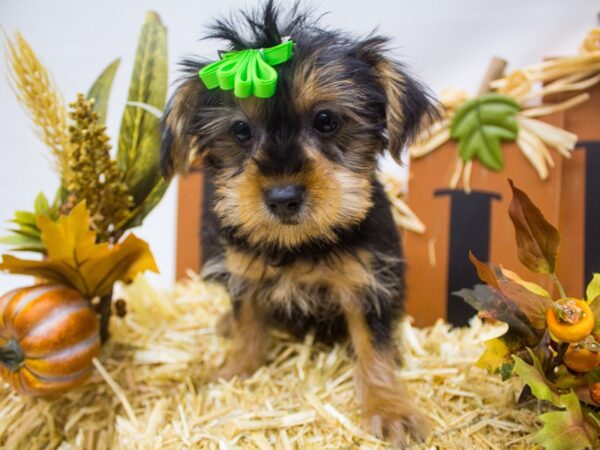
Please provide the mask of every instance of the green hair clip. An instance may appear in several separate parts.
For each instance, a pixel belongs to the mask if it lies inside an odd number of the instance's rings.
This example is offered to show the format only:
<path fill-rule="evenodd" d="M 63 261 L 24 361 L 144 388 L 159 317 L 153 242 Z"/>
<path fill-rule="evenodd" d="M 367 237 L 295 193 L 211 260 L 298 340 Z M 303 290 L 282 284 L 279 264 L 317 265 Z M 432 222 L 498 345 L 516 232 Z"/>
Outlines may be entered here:
<path fill-rule="evenodd" d="M 213 89 L 218 87 L 223 90 L 233 90 L 236 97 L 245 98 L 251 95 L 261 98 L 268 98 L 274 95 L 278 77 L 277 71 L 272 67 L 285 62 L 292 58 L 294 42 L 288 39 L 278 45 L 264 49 L 251 49 L 239 51 L 227 52 L 222 55 L 220 60 L 206 66 L 199 71 L 199 77 L 208 89 Z"/>

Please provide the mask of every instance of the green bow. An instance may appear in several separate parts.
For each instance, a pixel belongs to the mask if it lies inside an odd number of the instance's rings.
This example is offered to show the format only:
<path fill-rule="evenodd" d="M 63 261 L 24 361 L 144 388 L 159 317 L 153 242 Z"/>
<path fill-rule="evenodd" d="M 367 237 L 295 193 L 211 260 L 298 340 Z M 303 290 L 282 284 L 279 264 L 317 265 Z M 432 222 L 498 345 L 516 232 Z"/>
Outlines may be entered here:
<path fill-rule="evenodd" d="M 278 45 L 264 49 L 251 49 L 224 53 L 221 60 L 208 65 L 199 71 L 199 77 L 208 89 L 213 89 L 219 87 L 223 90 L 233 90 L 236 97 L 245 98 L 251 95 L 261 98 L 267 98 L 274 95 L 278 77 L 277 71 L 272 67 L 287 61 L 292 57 L 294 42 L 290 39 Z"/>

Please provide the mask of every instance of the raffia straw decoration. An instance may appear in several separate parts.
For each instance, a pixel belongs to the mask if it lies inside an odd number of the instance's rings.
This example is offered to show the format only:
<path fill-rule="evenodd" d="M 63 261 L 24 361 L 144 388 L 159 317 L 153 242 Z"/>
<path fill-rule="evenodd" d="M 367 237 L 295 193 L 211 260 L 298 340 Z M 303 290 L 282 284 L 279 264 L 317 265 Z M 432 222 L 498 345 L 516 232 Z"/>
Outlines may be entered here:
<path fill-rule="evenodd" d="M 214 326 L 219 316 L 231 307 L 222 287 L 204 283 L 195 278 L 180 284 L 170 293 L 155 293 L 146 283 L 123 289 L 130 313 L 123 319 L 113 319 L 111 337 L 96 365 L 99 369 L 86 384 L 55 399 L 41 400 L 21 398 L 0 382 L 0 448 L 23 449 L 179 449 L 188 448 L 211 449 L 385 449 L 387 445 L 360 428 L 360 410 L 355 398 L 352 357 L 346 345 L 327 346 L 307 340 L 299 342 L 275 332 L 266 365 L 249 379 L 217 380 L 214 375 L 230 342 L 216 335 Z M 517 406 L 516 401 L 522 384 L 516 377 L 507 382 L 473 365 L 483 349 L 482 342 L 502 333 L 502 327 L 483 324 L 474 318 L 469 328 L 452 328 L 441 322 L 430 328 L 416 330 L 405 320 L 397 328 L 396 345 L 403 343 L 404 366 L 398 372 L 420 408 L 428 414 L 433 424 L 433 434 L 425 444 L 409 447 L 444 449 L 530 447 L 526 436 L 539 427 L 536 407 Z M 160 294 L 164 302 L 155 304 L 148 299 Z"/>
<path fill-rule="evenodd" d="M 407 204 L 404 198 L 406 189 L 401 179 L 387 172 L 379 171 L 378 177 L 384 188 L 388 196 L 390 203 L 394 220 L 397 226 L 404 229 L 420 234 L 424 233 L 426 228 L 423 223 Z"/>
<path fill-rule="evenodd" d="M 580 48 L 580 55 L 562 58 L 557 58 L 535 65 L 516 70 L 504 77 L 491 82 L 490 87 L 499 93 L 512 97 L 521 105 L 522 109 L 516 116 L 519 126 L 519 134 L 516 144 L 543 181 L 549 177 L 549 171 L 555 164 L 547 147 L 552 147 L 563 157 L 569 158 L 577 142 L 577 135 L 532 118 L 548 115 L 571 108 L 589 100 L 589 93 L 581 93 L 559 103 L 531 105 L 532 100 L 538 100 L 547 95 L 585 90 L 600 82 L 600 29 L 594 29 L 588 33 Z M 443 92 L 440 99 L 443 108 L 441 120 L 431 125 L 410 149 L 411 158 L 420 158 L 434 151 L 450 139 L 449 125 L 455 110 L 469 98 L 464 91 L 454 89 Z M 470 191 L 470 183 L 471 161 L 465 163 L 458 157 L 455 168 L 450 177 L 449 186 L 454 189 L 462 179 L 464 191 Z"/>
<path fill-rule="evenodd" d="M 17 32 L 13 41 L 5 36 L 7 47 L 6 57 L 8 68 L 8 75 L 10 83 L 21 105 L 25 108 L 35 127 L 36 134 L 51 150 L 61 174 L 65 176 L 69 170 L 67 158 L 70 139 L 68 131 L 66 110 L 63 99 L 49 72 L 39 59 L 31 47 L 22 35 Z"/>

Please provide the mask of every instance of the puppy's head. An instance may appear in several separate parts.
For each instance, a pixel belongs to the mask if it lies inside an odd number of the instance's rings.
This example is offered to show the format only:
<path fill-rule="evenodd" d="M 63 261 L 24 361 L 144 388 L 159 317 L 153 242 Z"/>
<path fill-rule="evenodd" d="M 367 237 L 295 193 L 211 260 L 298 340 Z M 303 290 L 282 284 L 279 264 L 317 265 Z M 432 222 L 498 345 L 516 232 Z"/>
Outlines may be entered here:
<path fill-rule="evenodd" d="M 387 39 L 377 36 L 360 39 L 315 25 L 310 15 L 295 7 L 283 15 L 270 0 L 258 12 L 243 14 L 240 20 L 217 21 L 208 37 L 225 40 L 231 50 L 273 47 L 288 35 L 295 43 L 293 58 L 275 67 L 279 75 L 275 96 L 268 98 L 236 98 L 231 91 L 207 90 L 197 74 L 208 61 L 184 60 L 186 75 L 169 102 L 163 121 L 162 167 L 167 176 L 185 170 L 191 158 L 201 156 L 215 183 L 215 209 L 222 226 L 254 246 L 292 248 L 308 242 L 335 241 L 337 233 L 360 222 L 371 207 L 371 188 L 378 156 L 387 149 L 395 160 L 399 161 L 403 147 L 416 134 L 423 116 L 433 113 L 434 108 L 422 86 L 408 75 L 401 65 L 389 59 L 386 53 Z"/>

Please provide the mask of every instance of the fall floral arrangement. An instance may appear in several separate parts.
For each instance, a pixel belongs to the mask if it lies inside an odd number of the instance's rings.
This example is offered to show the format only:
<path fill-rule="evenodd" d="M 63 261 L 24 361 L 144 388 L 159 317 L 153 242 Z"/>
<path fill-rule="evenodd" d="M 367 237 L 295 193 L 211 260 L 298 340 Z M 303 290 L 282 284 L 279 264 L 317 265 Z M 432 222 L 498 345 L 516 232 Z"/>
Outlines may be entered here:
<path fill-rule="evenodd" d="M 552 410 L 539 416 L 543 426 L 533 437 L 534 441 L 548 449 L 596 448 L 599 442 L 600 424 L 600 274 L 595 274 L 588 285 L 585 299 L 568 297 L 555 273 L 556 259 L 560 242 L 559 232 L 549 223 L 527 195 L 510 183 L 513 195 L 508 213 L 514 225 L 519 259 L 531 272 L 548 275 L 555 282 L 558 299 L 537 284 L 523 280 L 515 273 L 500 267 L 480 261 L 473 254 L 469 256 L 484 284 L 477 285 L 472 289 L 464 289 L 456 293 L 480 312 L 480 316 L 507 323 L 506 332 L 501 336 L 486 342 L 486 349 L 476 365 L 500 374 L 504 380 L 516 373 L 526 384 L 520 396 L 520 404 L 537 399 L 547 404 Z"/>
<path fill-rule="evenodd" d="M 16 211 L 10 234 L 0 240 L 14 251 L 39 252 L 42 259 L 23 259 L 7 254 L 2 256 L 0 271 L 37 277 L 38 284 L 9 292 L 0 299 L 0 373 L 17 391 L 29 395 L 47 395 L 69 388 L 83 381 L 93 368 L 92 363 L 108 333 L 108 325 L 111 312 L 113 285 L 118 281 L 129 282 L 144 271 L 158 271 L 148 244 L 128 231 L 141 223 L 162 197 L 168 187 L 159 170 L 160 116 L 165 103 L 167 86 L 166 30 L 156 13 L 149 13 L 141 30 L 126 106 L 123 115 L 114 159 L 105 124 L 109 96 L 119 60 L 112 62 L 101 74 L 86 95 L 81 94 L 66 108 L 50 74 L 21 34 L 6 43 L 9 77 L 18 98 L 28 113 L 38 135 L 51 151 L 60 180 L 60 186 L 51 203 L 42 192 L 35 201 L 34 211 Z M 122 302 L 117 309 L 123 310 Z"/>

